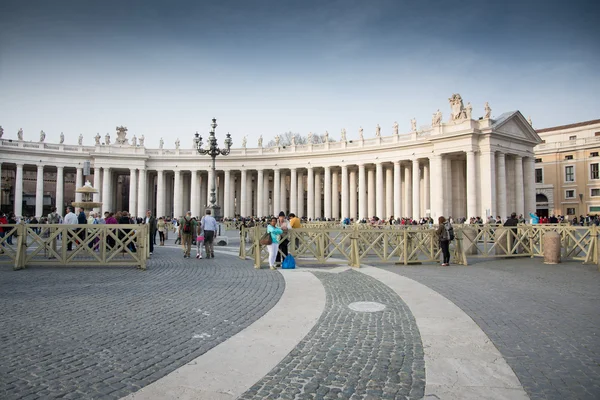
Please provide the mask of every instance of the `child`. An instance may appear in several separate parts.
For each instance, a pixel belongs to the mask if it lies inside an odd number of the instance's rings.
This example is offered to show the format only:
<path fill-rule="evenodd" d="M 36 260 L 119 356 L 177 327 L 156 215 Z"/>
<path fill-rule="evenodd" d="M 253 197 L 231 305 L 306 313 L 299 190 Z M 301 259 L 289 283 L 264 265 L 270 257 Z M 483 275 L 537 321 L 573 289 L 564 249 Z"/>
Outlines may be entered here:
<path fill-rule="evenodd" d="M 198 259 L 202 259 L 202 248 L 204 244 L 204 238 L 201 223 L 198 223 L 198 227 L 196 240 L 197 252 L 196 258 Z"/>

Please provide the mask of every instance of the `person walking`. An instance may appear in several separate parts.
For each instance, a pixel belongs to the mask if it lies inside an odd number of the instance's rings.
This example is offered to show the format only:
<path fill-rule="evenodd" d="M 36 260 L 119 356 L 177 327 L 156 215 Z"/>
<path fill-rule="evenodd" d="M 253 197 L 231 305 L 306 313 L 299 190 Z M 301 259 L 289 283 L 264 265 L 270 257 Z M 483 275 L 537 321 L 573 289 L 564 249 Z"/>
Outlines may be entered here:
<path fill-rule="evenodd" d="M 450 256 L 449 246 L 450 242 L 449 227 L 449 222 L 442 215 L 438 219 L 438 227 L 436 231 L 436 234 L 438 238 L 443 255 L 443 262 L 440 266 L 449 266 Z"/>
<path fill-rule="evenodd" d="M 160 244 L 160 246 L 164 246 L 165 236 L 166 227 L 166 223 L 163 217 L 159 217 L 158 221 L 157 222 L 157 228 L 159 236 Z"/>
<path fill-rule="evenodd" d="M 277 226 L 278 219 L 275 217 L 271 217 L 270 223 L 267 227 L 267 231 L 271 236 L 272 243 L 266 246 L 269 254 L 268 260 L 270 269 L 275 270 L 276 268 L 275 264 L 276 260 L 277 252 L 278 254 L 280 236 L 283 234 L 283 230 Z"/>
<path fill-rule="evenodd" d="M 288 254 L 289 237 L 287 237 L 279 243 L 279 249 L 282 250 L 277 252 L 276 259 L 276 265 L 280 266 L 283 261 Z M 285 213 L 282 211 L 279 213 L 277 226 L 285 233 L 289 235 L 289 232 L 292 228 L 290 222 L 286 218 Z"/>
<path fill-rule="evenodd" d="M 152 214 L 150 210 L 147 210 L 146 214 L 145 223 L 146 224 L 148 228 L 149 238 L 149 247 L 150 253 L 148 254 L 152 255 L 154 250 L 154 239 L 156 231 L 156 219 Z"/>
<path fill-rule="evenodd" d="M 206 214 L 201 221 L 201 225 L 204 231 L 204 243 L 206 255 L 206 258 L 214 258 L 214 239 L 218 228 L 216 220 L 211 214 L 211 210 L 207 208 Z"/>
<path fill-rule="evenodd" d="M 197 234 L 196 241 L 196 247 L 197 253 L 196 258 L 198 259 L 202 259 L 202 248 L 204 245 L 204 241 L 203 228 L 201 222 L 197 224 L 197 229 L 196 236 Z"/>
<path fill-rule="evenodd" d="M 196 231 L 195 226 L 195 222 L 191 215 L 191 211 L 187 211 L 185 218 L 184 216 L 179 223 L 179 233 L 184 253 L 184 258 L 190 258 L 191 246 L 192 240 L 192 236 Z"/>
<path fill-rule="evenodd" d="M 69 206 L 66 211 L 67 213 L 63 220 L 63 224 L 68 225 L 78 225 L 78 219 L 77 215 L 75 215 L 73 206 Z M 66 231 L 63 235 L 63 246 L 66 239 L 67 243 L 67 251 L 72 251 L 72 245 L 74 239 L 70 238 L 70 232 Z M 74 237 L 75 233 L 71 232 Z"/>

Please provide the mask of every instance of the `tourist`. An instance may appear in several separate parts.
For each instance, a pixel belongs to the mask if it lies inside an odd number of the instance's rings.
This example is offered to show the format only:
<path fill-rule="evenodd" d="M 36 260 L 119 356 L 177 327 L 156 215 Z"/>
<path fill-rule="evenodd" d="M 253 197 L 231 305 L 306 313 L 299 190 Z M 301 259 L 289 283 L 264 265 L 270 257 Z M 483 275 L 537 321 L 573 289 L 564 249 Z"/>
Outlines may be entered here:
<path fill-rule="evenodd" d="M 148 227 L 149 239 L 149 249 L 150 253 L 148 254 L 152 255 L 154 250 L 154 244 L 156 229 L 156 219 L 152 214 L 150 210 L 147 210 L 146 215 L 144 222 Z"/>
<path fill-rule="evenodd" d="M 201 222 L 197 224 L 196 239 L 196 247 L 197 253 L 196 258 L 198 259 L 202 259 L 202 246 L 204 246 L 204 241 L 203 228 Z"/>
<path fill-rule="evenodd" d="M 106 211 L 108 212 L 105 212 L 105 223 L 108 225 L 114 225 L 118 224 L 118 220 L 115 217 L 114 213 L 110 212 Z M 107 250 L 109 250 L 113 248 L 115 244 L 115 240 L 113 236 L 108 234 L 107 234 L 106 238 L 106 242 Z"/>
<path fill-rule="evenodd" d="M 540 220 L 540 219 L 537 214 L 537 212 L 535 213 L 531 213 L 529 214 L 531 218 L 531 223 L 532 225 L 536 225 L 539 224 Z"/>
<path fill-rule="evenodd" d="M 5 225 L 8 224 L 8 220 L 5 215 L 5 214 L 0 211 L 0 250 L 0 254 L 4 252 L 4 250 L 5 244 L 3 238 L 4 240 L 5 234 L 4 229 L 1 225 Z"/>
<path fill-rule="evenodd" d="M 277 226 L 277 218 L 271 217 L 270 223 L 267 227 L 267 231 L 271 236 L 272 243 L 266 246 L 269 254 L 269 260 L 268 258 L 270 269 L 275 270 L 276 268 L 275 264 L 276 258 L 278 252 L 280 236 L 283 234 L 283 230 Z"/>
<path fill-rule="evenodd" d="M 157 230 L 159 234 L 160 246 L 164 246 L 165 236 L 166 227 L 166 223 L 163 217 L 159 217 L 157 224 Z"/>
<path fill-rule="evenodd" d="M 217 223 L 215 219 L 211 214 L 211 210 L 207 208 L 206 214 L 201 221 L 201 225 L 204 231 L 204 242 L 206 254 L 206 258 L 214 258 L 214 239 L 216 235 L 218 228 Z"/>
<path fill-rule="evenodd" d="M 443 262 L 440 266 L 448 266 L 450 259 L 450 253 L 449 248 L 450 240 L 447 223 L 449 224 L 443 215 L 438 218 L 438 227 L 436 231 L 436 234 L 438 238 L 443 255 Z"/>
<path fill-rule="evenodd" d="M 188 211 L 185 217 L 180 220 L 179 225 L 179 234 L 184 252 L 184 258 L 190 258 L 191 247 L 192 241 L 192 236 L 196 231 L 195 226 L 195 222 L 191 215 L 191 211 Z"/>
<path fill-rule="evenodd" d="M 131 224 L 131 220 L 129 215 L 127 211 L 122 211 L 119 219 L 118 220 L 118 224 Z M 121 234 L 120 232 L 119 237 L 125 244 L 129 239 L 128 236 L 130 235 L 131 229 L 123 229 Z M 135 244 L 133 240 L 131 240 L 127 245 L 130 251 L 135 252 L 137 251 Z"/>
<path fill-rule="evenodd" d="M 279 248 L 282 252 L 278 251 L 276 257 L 276 264 L 280 265 L 288 254 L 289 237 L 287 237 L 279 243 Z M 279 213 L 277 226 L 285 233 L 289 235 L 289 231 L 293 230 L 292 229 L 290 222 L 286 220 L 285 213 L 282 211 Z"/>
<path fill-rule="evenodd" d="M 74 209 L 72 206 L 68 206 L 66 210 L 66 214 L 63 220 L 63 224 L 68 225 L 77 225 L 78 223 L 78 218 L 76 214 L 75 216 Z M 66 233 L 63 237 L 63 244 L 66 239 L 67 243 L 67 251 L 71 251 L 72 249 L 73 239 L 70 239 L 70 236 L 68 232 L 64 232 Z"/>

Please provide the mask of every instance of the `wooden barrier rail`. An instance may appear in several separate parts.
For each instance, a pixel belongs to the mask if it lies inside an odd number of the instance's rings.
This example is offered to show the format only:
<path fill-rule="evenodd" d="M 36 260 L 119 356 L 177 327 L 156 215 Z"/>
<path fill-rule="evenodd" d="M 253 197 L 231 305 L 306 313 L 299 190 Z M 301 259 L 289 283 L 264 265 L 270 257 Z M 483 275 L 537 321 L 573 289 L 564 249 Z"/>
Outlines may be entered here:
<path fill-rule="evenodd" d="M 9 224 L 0 226 L 4 231 L 4 237 L 0 237 L 0 264 L 12 264 L 15 270 L 22 269 L 30 265 L 75 266 L 98 266 L 133 265 L 140 269 L 146 270 L 146 262 L 149 255 L 149 237 L 146 225 L 125 224 L 113 225 L 98 224 L 93 225 L 35 224 Z M 10 236 L 14 242 L 11 246 L 8 242 Z"/>
<path fill-rule="evenodd" d="M 281 240 L 288 240 L 288 250 L 299 264 L 311 264 L 344 263 L 356 267 L 363 263 L 392 262 L 405 264 L 428 262 L 439 262 L 441 253 L 435 227 L 423 226 L 373 226 L 369 228 L 358 225 L 342 227 L 327 227 L 294 229 L 283 235 Z M 561 258 L 580 260 L 587 264 L 599 264 L 598 228 L 594 226 L 585 227 L 562 225 L 520 225 L 516 227 L 505 227 L 491 225 L 454 225 L 455 239 L 450 245 L 452 264 L 468 265 L 468 259 L 492 258 L 543 257 L 543 236 L 550 231 L 557 231 L 561 237 Z M 259 245 L 259 239 L 266 230 L 262 227 L 241 228 L 239 258 L 253 257 L 255 268 L 260 267 L 266 260 L 268 256 L 265 246 Z"/>

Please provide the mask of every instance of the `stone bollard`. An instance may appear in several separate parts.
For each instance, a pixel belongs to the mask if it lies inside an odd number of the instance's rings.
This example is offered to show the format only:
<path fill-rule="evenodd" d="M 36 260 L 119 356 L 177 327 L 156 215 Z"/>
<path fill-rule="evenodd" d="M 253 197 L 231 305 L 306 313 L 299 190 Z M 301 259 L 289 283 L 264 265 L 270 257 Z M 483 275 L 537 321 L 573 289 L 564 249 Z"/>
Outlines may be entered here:
<path fill-rule="evenodd" d="M 478 255 L 477 247 L 477 243 L 474 241 L 477 236 L 478 232 L 478 228 L 469 226 L 467 226 L 462 229 L 463 235 L 463 246 L 466 247 L 465 254 L 470 255 Z"/>
<path fill-rule="evenodd" d="M 559 233 L 555 232 L 548 232 L 544 234 L 543 244 L 544 262 L 546 264 L 556 264 L 561 262 L 561 241 Z"/>

